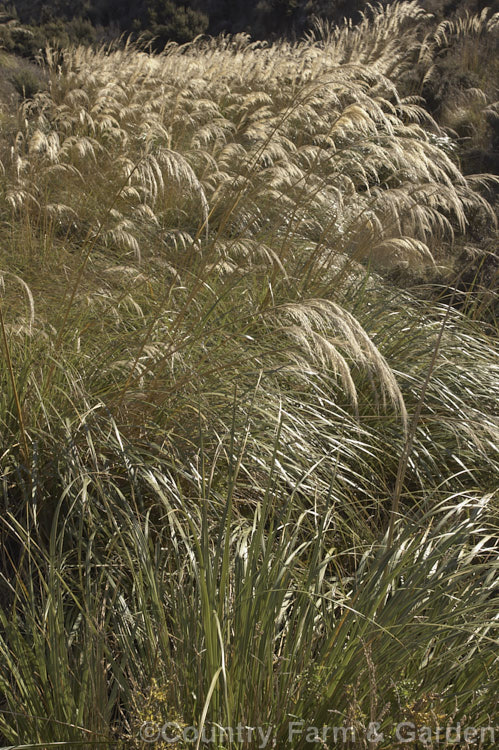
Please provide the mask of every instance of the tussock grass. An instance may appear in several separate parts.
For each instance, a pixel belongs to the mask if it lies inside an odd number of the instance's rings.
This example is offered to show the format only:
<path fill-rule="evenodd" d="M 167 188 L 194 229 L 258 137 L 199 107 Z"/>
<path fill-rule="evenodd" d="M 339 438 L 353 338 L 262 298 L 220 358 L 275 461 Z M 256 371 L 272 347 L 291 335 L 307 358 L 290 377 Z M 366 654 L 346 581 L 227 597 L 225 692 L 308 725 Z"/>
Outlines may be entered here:
<path fill-rule="evenodd" d="M 497 339 L 476 317 L 408 290 L 397 290 L 389 279 L 396 265 L 417 269 L 452 267 L 455 244 L 465 239 L 471 217 L 494 222 L 494 212 L 476 187 L 492 178 L 463 176 L 451 144 L 414 96 L 402 95 L 411 66 L 426 59 L 430 37 L 413 33 L 426 18 L 415 2 L 373 11 L 359 26 L 317 30 L 307 41 L 264 46 L 241 37 L 203 40 L 153 56 L 134 48 L 46 52 L 47 88 L 18 107 L 16 137 L 1 140 L 0 274 L 2 339 L 0 420 L 4 551 L 0 595 L 0 724 L 6 743 L 137 745 L 141 721 L 273 726 L 279 744 L 291 719 L 333 724 L 329 711 L 357 727 L 374 720 L 387 729 L 428 709 L 433 721 L 465 716 L 471 726 L 485 725 L 496 708 L 498 397 Z"/>

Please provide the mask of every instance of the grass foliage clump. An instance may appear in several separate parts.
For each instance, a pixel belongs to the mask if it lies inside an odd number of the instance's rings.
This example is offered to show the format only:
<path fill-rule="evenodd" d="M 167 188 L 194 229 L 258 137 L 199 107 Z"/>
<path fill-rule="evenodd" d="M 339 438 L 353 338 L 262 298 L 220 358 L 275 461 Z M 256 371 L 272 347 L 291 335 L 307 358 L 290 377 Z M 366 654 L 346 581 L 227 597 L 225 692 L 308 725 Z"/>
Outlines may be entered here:
<path fill-rule="evenodd" d="M 426 16 L 415 1 L 372 10 L 358 26 L 319 27 L 305 42 L 251 43 L 243 36 L 203 40 L 152 55 L 132 47 L 46 51 L 46 85 L 5 116 L 0 149 L 0 384 L 2 540 L 0 603 L 0 730 L 7 745 L 144 747 L 139 730 L 145 723 L 203 727 L 218 748 L 236 747 L 219 727 L 270 727 L 275 747 L 306 747 L 305 734 L 288 743 L 288 722 L 351 727 L 358 733 L 346 746 L 371 748 L 365 729 L 375 721 L 386 739 L 375 746 L 391 749 L 396 723 L 410 720 L 417 726 L 490 726 L 498 706 L 497 585 L 499 382 L 494 289 L 476 290 L 462 305 L 460 255 L 475 221 L 493 225 L 496 214 L 485 197 L 492 175 L 464 175 L 456 156 L 456 141 L 426 111 L 419 95 L 443 43 L 466 32 L 448 23 L 428 34 Z M 392 279 L 410 274 L 446 284 L 398 288 Z M 489 35 L 497 34 L 497 18 L 477 20 Z"/>

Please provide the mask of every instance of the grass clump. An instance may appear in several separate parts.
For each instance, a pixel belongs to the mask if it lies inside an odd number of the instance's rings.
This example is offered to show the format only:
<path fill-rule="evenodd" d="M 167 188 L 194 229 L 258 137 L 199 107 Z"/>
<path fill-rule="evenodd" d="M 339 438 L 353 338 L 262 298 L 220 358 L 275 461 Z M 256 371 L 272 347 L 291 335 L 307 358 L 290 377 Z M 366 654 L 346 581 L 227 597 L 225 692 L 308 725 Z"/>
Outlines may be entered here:
<path fill-rule="evenodd" d="M 440 291 L 396 288 L 394 268 L 451 273 L 472 219 L 492 223 L 495 213 L 478 188 L 494 178 L 465 176 L 457 163 L 453 143 L 414 97 L 402 94 L 415 54 L 421 62 L 425 49 L 413 32 L 424 16 L 415 2 L 377 10 L 357 28 L 323 29 L 302 43 L 251 44 L 243 37 L 201 41 L 154 56 L 133 48 L 46 52 L 47 88 L 19 106 L 15 132 L 0 143 L 1 322 L 0 405 L 3 558 L 0 597 L 0 727 L 7 744 L 144 747 L 144 722 L 206 731 L 217 748 L 236 746 L 224 727 L 269 727 L 277 746 L 306 747 L 306 735 L 288 736 L 289 722 L 351 727 L 350 747 L 371 747 L 368 723 L 377 724 L 389 749 L 399 721 L 456 723 L 487 728 L 497 706 L 497 582 L 498 362 L 493 317 L 478 303 L 460 309 L 454 304 L 461 272 Z"/>
<path fill-rule="evenodd" d="M 25 69 L 16 72 L 11 76 L 10 81 L 21 98 L 25 99 L 32 99 L 40 88 L 40 79 L 33 73 L 29 70 Z"/>

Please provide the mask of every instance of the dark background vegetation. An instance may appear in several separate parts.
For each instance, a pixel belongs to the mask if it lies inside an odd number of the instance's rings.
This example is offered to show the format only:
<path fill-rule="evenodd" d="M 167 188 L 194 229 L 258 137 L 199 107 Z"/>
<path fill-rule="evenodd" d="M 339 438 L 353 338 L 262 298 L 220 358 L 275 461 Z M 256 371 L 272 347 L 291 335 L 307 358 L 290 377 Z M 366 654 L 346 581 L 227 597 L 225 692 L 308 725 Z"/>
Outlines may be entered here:
<path fill-rule="evenodd" d="M 117 5 L 114 0 L 52 0 L 48 3 L 37 0 L 16 0 L 10 3 L 0 4 L 0 9 L 13 20 L 18 20 L 29 30 L 29 34 L 13 31 L 10 43 L 17 51 L 28 55 L 33 54 L 48 40 L 88 42 L 110 39 L 121 33 L 142 34 L 151 40 L 157 50 L 171 40 L 182 43 L 189 41 L 199 34 L 248 33 L 253 39 L 269 39 L 285 36 L 290 37 L 299 36 L 312 26 L 314 17 L 321 17 L 337 23 L 345 17 L 356 20 L 367 5 L 366 0 L 124 0 Z M 488 6 L 497 11 L 499 2 L 480 0 L 422 0 L 421 4 L 440 18 L 449 17 L 456 13 L 477 12 Z"/>

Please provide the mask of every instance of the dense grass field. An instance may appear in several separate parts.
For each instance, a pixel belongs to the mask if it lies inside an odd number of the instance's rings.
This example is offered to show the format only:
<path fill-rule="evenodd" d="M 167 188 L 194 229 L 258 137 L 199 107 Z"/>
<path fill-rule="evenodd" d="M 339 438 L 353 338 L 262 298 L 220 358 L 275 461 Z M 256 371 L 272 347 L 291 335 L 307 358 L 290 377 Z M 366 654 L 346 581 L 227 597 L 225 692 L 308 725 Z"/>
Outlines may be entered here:
<path fill-rule="evenodd" d="M 374 9 L 358 27 L 322 28 L 298 43 L 252 44 L 243 37 L 202 40 L 154 56 L 131 46 L 46 52 L 34 95 L 17 103 L 0 88 L 0 470 L 2 558 L 0 564 L 0 738 L 4 747 L 159 748 L 175 748 L 455 748 L 445 728 L 461 725 L 461 747 L 493 748 L 499 740 L 498 556 L 499 382 L 494 265 L 494 176 L 463 173 L 458 123 L 471 122 L 474 144 L 498 110 L 487 72 L 497 70 L 498 16 L 484 14 L 434 28 L 416 2 Z M 452 44 L 464 55 L 475 84 L 447 103 L 437 125 L 420 97 Z"/>

